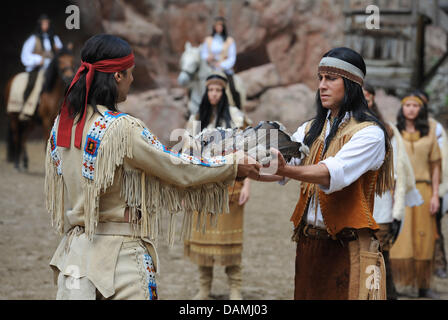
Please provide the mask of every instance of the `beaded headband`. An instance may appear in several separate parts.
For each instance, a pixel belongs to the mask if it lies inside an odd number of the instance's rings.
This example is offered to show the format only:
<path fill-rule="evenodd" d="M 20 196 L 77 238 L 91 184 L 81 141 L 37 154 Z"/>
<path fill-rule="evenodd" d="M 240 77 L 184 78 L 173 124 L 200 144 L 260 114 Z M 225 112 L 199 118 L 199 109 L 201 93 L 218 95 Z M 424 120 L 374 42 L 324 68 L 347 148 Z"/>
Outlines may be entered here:
<path fill-rule="evenodd" d="M 343 77 L 356 83 L 362 86 L 365 76 L 363 72 L 357 67 L 343 60 L 337 58 L 329 57 L 323 57 L 319 64 L 318 72 L 322 72 L 337 75 Z"/>
<path fill-rule="evenodd" d="M 221 86 L 224 88 L 226 87 L 227 83 L 227 79 L 224 77 L 218 74 L 213 74 L 207 78 L 206 83 L 206 87 L 207 87 L 212 84 L 216 84 Z"/>
<path fill-rule="evenodd" d="M 424 104 L 423 102 L 419 97 L 415 96 L 408 96 L 404 98 L 403 98 L 401 102 L 402 106 L 403 105 L 409 101 L 413 101 L 418 103 L 421 106 L 425 105 Z"/>

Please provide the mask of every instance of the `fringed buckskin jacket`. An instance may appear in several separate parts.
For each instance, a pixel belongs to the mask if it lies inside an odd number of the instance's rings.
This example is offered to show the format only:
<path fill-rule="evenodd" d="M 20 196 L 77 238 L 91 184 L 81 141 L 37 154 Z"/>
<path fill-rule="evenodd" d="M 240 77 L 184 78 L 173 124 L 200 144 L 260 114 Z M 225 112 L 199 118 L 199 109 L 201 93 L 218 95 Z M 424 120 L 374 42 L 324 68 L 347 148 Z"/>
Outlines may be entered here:
<path fill-rule="evenodd" d="M 51 217 L 52 224 L 59 233 L 64 235 L 50 263 L 56 275 L 60 272 L 77 277 L 87 277 L 106 299 L 114 294 L 114 270 L 122 242 L 129 235 L 114 235 L 102 233 L 100 229 L 106 225 L 130 226 L 132 236 L 143 240 L 150 244 L 149 248 L 158 273 L 157 254 L 152 243 L 156 240 L 162 213 L 166 213 L 170 221 L 169 240 L 171 244 L 174 237 L 175 221 L 174 216 L 179 213 L 183 213 L 182 233 L 187 237 L 190 231 L 192 213 L 199 210 L 202 215 L 211 214 L 228 213 L 228 189 L 235 181 L 237 170 L 236 154 L 224 157 L 203 158 L 199 159 L 183 154 L 176 153 L 165 147 L 145 126 L 141 121 L 127 114 L 111 111 L 102 106 L 98 106 L 98 111 L 102 114 L 94 113 L 92 107 L 88 105 L 81 149 L 75 148 L 72 140 L 71 149 L 57 146 L 57 135 L 58 119 L 56 119 L 47 147 L 45 189 L 46 193 L 46 205 Z M 73 266 L 77 268 L 77 273 L 73 275 Z M 126 210 L 129 214 L 129 221 L 125 217 Z"/>

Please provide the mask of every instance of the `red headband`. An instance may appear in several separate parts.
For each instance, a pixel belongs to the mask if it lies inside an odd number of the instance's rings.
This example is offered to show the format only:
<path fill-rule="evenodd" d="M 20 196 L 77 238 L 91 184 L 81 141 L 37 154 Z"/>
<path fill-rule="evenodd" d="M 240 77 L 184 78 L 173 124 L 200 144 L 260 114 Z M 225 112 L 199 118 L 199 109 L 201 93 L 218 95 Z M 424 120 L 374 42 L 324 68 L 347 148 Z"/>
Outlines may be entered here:
<path fill-rule="evenodd" d="M 83 71 L 87 69 L 88 71 L 86 75 L 86 93 L 83 117 L 77 124 L 75 134 L 75 147 L 81 149 L 82 136 L 85 123 L 87 103 L 91 84 L 94 78 L 95 71 L 110 73 L 119 72 L 131 68 L 134 64 L 134 54 L 132 53 L 129 55 L 121 58 L 102 60 L 91 64 L 83 61 L 76 74 L 65 96 L 60 115 L 57 138 L 57 146 L 70 148 L 72 128 L 74 122 L 74 118 L 70 117 L 68 107 L 66 103 L 66 99 L 72 87 L 79 79 Z"/>

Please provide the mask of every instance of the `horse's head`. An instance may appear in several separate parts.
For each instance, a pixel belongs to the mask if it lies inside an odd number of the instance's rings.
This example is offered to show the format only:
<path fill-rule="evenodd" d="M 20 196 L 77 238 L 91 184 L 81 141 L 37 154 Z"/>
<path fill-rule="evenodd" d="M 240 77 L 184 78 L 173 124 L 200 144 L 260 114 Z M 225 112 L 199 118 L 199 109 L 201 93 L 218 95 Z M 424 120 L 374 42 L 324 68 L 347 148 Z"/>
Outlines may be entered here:
<path fill-rule="evenodd" d="M 73 78 L 75 74 L 74 56 L 71 50 L 66 48 L 61 48 L 56 54 L 49 65 L 45 73 L 45 81 L 43 87 L 43 92 L 51 92 L 56 84 L 58 79 L 62 80 L 63 86 L 68 86 Z"/>
<path fill-rule="evenodd" d="M 194 77 L 198 71 L 200 67 L 200 47 L 193 47 L 189 41 L 185 45 L 185 50 L 182 55 L 180 61 L 180 69 L 181 71 L 179 75 L 177 80 L 179 85 L 183 86 L 187 86 Z"/>
<path fill-rule="evenodd" d="M 69 85 L 73 78 L 75 74 L 74 56 L 71 50 L 61 50 L 57 55 L 57 61 L 58 73 L 59 77 L 63 80 L 64 84 Z"/>

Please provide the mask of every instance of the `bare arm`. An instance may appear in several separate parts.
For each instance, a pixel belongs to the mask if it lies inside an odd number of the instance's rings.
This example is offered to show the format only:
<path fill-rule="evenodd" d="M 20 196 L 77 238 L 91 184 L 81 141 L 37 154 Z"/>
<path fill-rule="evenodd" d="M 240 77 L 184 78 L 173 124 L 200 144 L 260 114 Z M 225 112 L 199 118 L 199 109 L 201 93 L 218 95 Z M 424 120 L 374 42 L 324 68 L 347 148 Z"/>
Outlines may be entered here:
<path fill-rule="evenodd" d="M 267 182 L 276 182 L 281 181 L 284 177 L 277 175 L 261 174 L 259 178 L 255 179 L 258 181 Z"/>
<path fill-rule="evenodd" d="M 278 150 L 270 149 L 273 155 L 276 160 L 270 162 L 268 166 L 271 167 L 277 168 L 275 175 L 261 176 L 260 179 L 262 181 L 279 181 L 285 177 L 299 181 L 322 185 L 323 187 L 328 188 L 330 185 L 330 173 L 326 165 L 321 163 L 315 165 L 297 166 L 287 165 L 285 160 L 282 155 Z"/>
<path fill-rule="evenodd" d="M 278 174 L 292 179 L 304 182 L 316 184 L 324 186 L 325 188 L 329 188 L 330 184 L 330 174 L 326 164 L 321 164 L 302 166 L 293 166 L 287 165 L 283 167 L 278 169 Z"/>
<path fill-rule="evenodd" d="M 440 205 L 439 194 L 440 172 L 440 162 L 438 161 L 431 166 L 432 168 L 432 195 L 430 203 L 430 212 L 432 215 L 436 214 L 439 209 Z"/>

